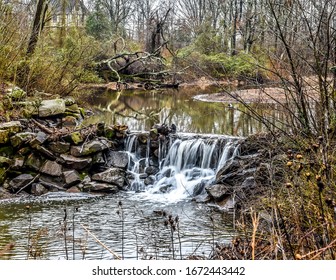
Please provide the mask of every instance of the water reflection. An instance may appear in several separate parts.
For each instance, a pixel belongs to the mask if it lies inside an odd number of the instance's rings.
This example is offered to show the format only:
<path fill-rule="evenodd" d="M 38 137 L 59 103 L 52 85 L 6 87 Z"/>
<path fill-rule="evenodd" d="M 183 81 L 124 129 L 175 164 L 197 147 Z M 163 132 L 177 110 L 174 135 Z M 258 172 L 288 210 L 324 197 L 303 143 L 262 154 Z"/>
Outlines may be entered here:
<path fill-rule="evenodd" d="M 245 136 L 256 133 L 261 132 L 264 128 L 263 124 L 249 114 L 247 109 L 241 104 L 232 104 L 232 106 L 222 103 L 211 103 L 194 100 L 194 96 L 218 91 L 218 89 L 210 88 L 206 90 L 202 90 L 198 88 L 189 88 L 177 90 L 168 89 L 157 91 L 128 91 L 118 92 L 106 90 L 102 92 L 98 92 L 90 96 L 87 101 L 95 112 L 95 115 L 86 120 L 85 124 L 97 123 L 102 121 L 110 125 L 116 123 L 127 124 L 131 130 L 148 130 L 156 123 L 174 123 L 180 132 L 207 133 L 232 135 L 235 136 Z M 253 110 L 267 119 L 272 122 L 285 118 L 279 107 L 275 104 L 250 104 Z"/>
<path fill-rule="evenodd" d="M 153 202 L 143 199 L 140 195 L 132 193 L 121 193 L 103 198 L 82 201 L 76 199 L 46 203 L 39 203 L 35 202 L 14 204 L 0 206 L 0 249 L 10 242 L 15 242 L 15 249 L 0 258 L 23 259 L 31 258 L 44 259 L 66 259 L 66 255 L 71 259 L 114 259 L 113 255 L 99 244 L 98 240 L 118 255 L 130 259 L 173 259 L 171 231 L 164 223 L 170 213 L 175 218 L 178 214 L 180 221 L 179 238 L 176 230 L 173 235 L 174 253 L 175 258 L 180 258 L 180 243 L 182 257 L 185 258 L 193 254 L 208 257 L 214 242 L 228 242 L 232 235 L 232 215 L 210 212 L 206 206 L 189 201 L 182 201 L 176 204 L 167 205 Z M 67 212 L 66 240 L 64 234 L 64 208 Z M 118 204 L 122 200 L 123 219 L 122 220 Z M 168 214 L 165 218 L 162 214 L 163 209 Z M 28 212 L 26 205 L 31 205 Z M 27 255 L 29 243 L 30 253 Z M 85 230 L 82 225 L 90 231 Z M 67 247 L 65 251 L 65 242 Z"/>

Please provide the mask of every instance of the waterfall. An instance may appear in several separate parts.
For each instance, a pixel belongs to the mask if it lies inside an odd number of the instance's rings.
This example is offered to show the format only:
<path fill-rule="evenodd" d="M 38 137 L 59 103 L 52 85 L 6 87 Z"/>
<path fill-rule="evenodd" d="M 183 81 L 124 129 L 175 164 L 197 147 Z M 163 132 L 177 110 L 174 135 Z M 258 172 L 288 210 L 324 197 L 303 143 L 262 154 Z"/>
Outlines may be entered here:
<path fill-rule="evenodd" d="M 147 143 L 142 145 L 137 144 L 138 140 L 136 135 L 131 135 L 126 139 L 125 148 L 129 156 L 128 172 L 130 175 L 130 190 L 152 199 L 164 202 L 176 202 L 188 198 L 192 198 L 205 193 L 205 187 L 214 182 L 217 171 L 226 164 L 229 160 L 237 155 L 239 151 L 238 138 L 232 138 L 223 136 L 191 134 L 176 134 L 167 139 L 159 140 L 154 150 L 151 145 L 155 143 L 148 138 Z"/>

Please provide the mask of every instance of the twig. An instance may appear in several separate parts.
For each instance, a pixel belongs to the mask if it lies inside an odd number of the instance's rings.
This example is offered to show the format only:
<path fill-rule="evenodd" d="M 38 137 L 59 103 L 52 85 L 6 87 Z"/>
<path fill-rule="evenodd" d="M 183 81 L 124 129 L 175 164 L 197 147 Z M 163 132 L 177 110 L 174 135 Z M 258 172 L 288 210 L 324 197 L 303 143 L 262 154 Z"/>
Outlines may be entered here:
<path fill-rule="evenodd" d="M 54 131 L 41 124 L 34 119 L 31 119 L 32 122 L 45 132 L 49 134 L 53 134 L 54 132 Z"/>
<path fill-rule="evenodd" d="M 92 233 L 82 224 L 81 223 L 82 228 L 90 235 L 94 238 L 97 243 L 99 244 L 109 252 L 117 259 L 120 260 L 121 258 L 114 252 L 110 249 L 103 243 Z"/>
<path fill-rule="evenodd" d="M 18 194 L 27 187 L 35 181 L 39 176 L 39 174 L 37 174 L 33 179 L 20 189 L 14 194 Z"/>

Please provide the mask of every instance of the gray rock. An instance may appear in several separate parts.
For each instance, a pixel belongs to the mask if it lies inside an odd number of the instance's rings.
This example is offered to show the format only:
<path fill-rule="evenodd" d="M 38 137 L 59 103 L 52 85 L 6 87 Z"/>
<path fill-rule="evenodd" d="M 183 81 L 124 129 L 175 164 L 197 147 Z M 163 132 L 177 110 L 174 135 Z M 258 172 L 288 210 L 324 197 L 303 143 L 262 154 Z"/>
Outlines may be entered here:
<path fill-rule="evenodd" d="M 170 191 L 173 187 L 173 186 L 169 184 L 161 187 L 160 187 L 159 191 L 162 193 L 166 193 Z"/>
<path fill-rule="evenodd" d="M 34 148 L 43 156 L 51 160 L 56 160 L 56 156 L 53 153 L 43 146 L 41 146 L 39 145 Z"/>
<path fill-rule="evenodd" d="M 147 173 L 149 175 L 154 175 L 158 173 L 159 172 L 159 168 L 158 168 L 154 166 L 149 166 L 145 168 L 145 173 Z"/>
<path fill-rule="evenodd" d="M 70 187 L 67 191 L 69 193 L 79 193 L 82 191 L 78 188 L 80 187 L 74 186 Z"/>
<path fill-rule="evenodd" d="M 59 182 L 51 181 L 50 179 L 52 178 L 48 178 L 44 177 L 45 178 L 40 178 L 39 182 L 51 192 L 65 191 L 67 190 L 63 188 Z"/>
<path fill-rule="evenodd" d="M 203 190 L 204 190 L 206 185 L 207 185 L 207 181 L 206 180 L 202 180 L 201 182 L 195 185 L 192 191 L 192 193 L 193 197 L 202 194 Z"/>
<path fill-rule="evenodd" d="M 112 193 L 116 193 L 120 190 L 119 189 L 117 186 L 109 184 L 104 183 L 90 182 L 92 183 L 85 184 L 83 188 L 84 191 L 95 192 Z"/>
<path fill-rule="evenodd" d="M 26 159 L 24 165 L 30 169 L 34 170 L 35 171 L 39 171 L 41 169 L 43 162 L 43 160 L 38 156 L 34 154 L 30 154 Z"/>
<path fill-rule="evenodd" d="M 147 177 L 144 181 L 145 185 L 153 185 L 155 181 L 155 176 L 151 175 Z"/>
<path fill-rule="evenodd" d="M 17 170 L 23 167 L 24 165 L 24 158 L 16 158 L 15 157 L 14 162 L 12 166 L 12 169 Z"/>
<path fill-rule="evenodd" d="M 81 146 L 72 146 L 70 151 L 71 155 L 75 156 L 76 157 L 80 157 L 90 155 L 98 152 L 103 151 L 111 147 L 111 146 L 110 142 L 104 139 L 100 139 L 102 140 L 94 140 L 88 143 L 86 143 Z"/>
<path fill-rule="evenodd" d="M 217 172 L 216 176 L 216 180 L 218 181 L 222 181 L 221 178 L 222 177 L 228 174 L 230 174 L 238 171 L 238 170 L 241 166 L 238 160 L 232 160 L 229 162 Z"/>
<path fill-rule="evenodd" d="M 39 131 L 34 139 L 32 139 L 29 143 L 29 145 L 33 148 L 37 147 L 35 146 L 39 146 L 41 145 L 47 140 L 49 136 L 45 133 L 41 131 Z"/>
<path fill-rule="evenodd" d="M 77 170 L 81 170 L 87 167 L 91 164 L 92 160 L 91 158 L 83 158 L 85 157 L 80 158 L 69 155 L 63 154 L 62 155 L 61 153 L 60 158 L 64 160 L 65 163 L 69 168 Z"/>
<path fill-rule="evenodd" d="M 111 168 L 103 172 L 95 174 L 92 176 L 92 180 L 103 182 L 115 185 L 119 187 L 121 190 L 125 184 L 125 173 L 122 169 L 116 168 Z"/>
<path fill-rule="evenodd" d="M 62 118 L 62 126 L 65 127 L 76 127 L 77 125 L 77 119 L 75 117 L 71 116 L 65 116 L 67 117 Z"/>
<path fill-rule="evenodd" d="M 231 188 L 227 186 L 219 184 L 214 184 L 216 185 L 209 186 L 205 188 L 207 192 L 211 199 L 215 201 L 215 202 L 219 202 L 229 197 L 230 197 L 231 193 L 231 191 L 230 193 Z"/>
<path fill-rule="evenodd" d="M 21 133 L 17 133 L 13 136 L 10 139 L 11 143 L 13 147 L 19 147 L 24 144 L 30 141 L 34 138 L 36 137 L 36 135 L 35 133 L 27 132 L 23 132 Z"/>
<path fill-rule="evenodd" d="M 64 182 L 65 180 L 65 187 L 68 188 L 77 184 L 81 182 L 80 176 L 79 175 L 77 171 L 73 170 L 69 171 L 67 171 L 63 172 Z"/>
<path fill-rule="evenodd" d="M 125 152 L 119 151 L 109 151 L 108 156 L 108 160 L 109 166 L 111 166 L 119 168 L 126 169 L 129 159 L 128 154 Z"/>
<path fill-rule="evenodd" d="M 140 180 L 141 178 L 142 180 L 147 178 L 148 176 L 148 174 L 146 173 L 141 173 L 139 176 Z"/>
<path fill-rule="evenodd" d="M 34 183 L 32 186 L 31 191 L 32 194 L 38 196 L 42 195 L 48 192 L 48 191 L 42 184 L 38 183 Z"/>
<path fill-rule="evenodd" d="M 39 109 L 39 117 L 49 117 L 57 115 L 62 114 L 64 113 L 66 109 L 65 102 L 63 99 L 54 99 L 52 100 L 46 100 L 42 101 L 40 106 Z"/>
<path fill-rule="evenodd" d="M 69 152 L 70 150 L 70 143 L 65 142 L 61 142 L 57 141 L 58 142 L 53 142 L 48 145 L 48 148 L 53 152 L 59 154 L 64 154 Z"/>
<path fill-rule="evenodd" d="M 30 183 L 34 183 L 33 182 L 34 177 L 30 174 L 21 174 L 10 181 L 9 184 L 10 188 L 14 191 L 18 191 L 19 190 L 23 187 Z"/>
<path fill-rule="evenodd" d="M 47 160 L 43 165 L 41 169 L 41 172 L 48 175 L 57 177 L 61 175 L 62 173 L 62 166 L 55 161 L 53 161 Z"/>

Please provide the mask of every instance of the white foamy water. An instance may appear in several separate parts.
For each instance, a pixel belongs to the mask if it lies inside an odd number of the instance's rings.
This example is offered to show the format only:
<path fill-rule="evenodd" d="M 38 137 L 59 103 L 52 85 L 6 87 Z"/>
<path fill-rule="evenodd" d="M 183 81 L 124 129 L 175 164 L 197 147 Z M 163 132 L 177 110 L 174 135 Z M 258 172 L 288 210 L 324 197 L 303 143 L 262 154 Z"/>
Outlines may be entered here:
<path fill-rule="evenodd" d="M 145 168 L 151 165 L 149 156 L 150 140 L 147 139 L 146 151 L 139 152 L 139 147 L 136 135 L 130 135 L 126 142 L 126 149 L 129 155 L 129 161 L 128 170 L 132 177 L 130 190 L 135 191 L 134 199 L 149 199 L 155 201 L 170 203 L 175 203 L 182 200 L 195 197 L 205 193 L 204 188 L 214 182 L 217 171 L 227 163 L 230 159 L 238 154 L 239 150 L 238 138 L 211 135 L 183 134 L 172 136 L 167 143 L 167 140 L 160 142 L 158 149 L 158 164 L 160 168 L 158 173 L 151 177 L 152 182 L 144 181 L 147 176 L 144 172 Z"/>

